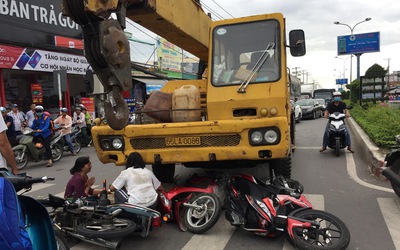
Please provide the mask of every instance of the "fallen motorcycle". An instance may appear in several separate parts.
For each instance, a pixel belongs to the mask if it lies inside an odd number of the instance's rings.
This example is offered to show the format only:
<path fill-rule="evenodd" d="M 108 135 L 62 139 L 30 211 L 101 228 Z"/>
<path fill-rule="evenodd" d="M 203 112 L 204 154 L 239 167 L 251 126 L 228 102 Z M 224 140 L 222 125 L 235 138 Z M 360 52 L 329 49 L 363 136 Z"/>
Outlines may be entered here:
<path fill-rule="evenodd" d="M 19 145 L 17 145 L 12 148 L 17 164 L 17 168 L 20 170 L 26 167 L 29 162 L 37 162 L 44 159 L 45 151 L 44 145 L 40 148 L 38 148 L 34 145 L 33 140 L 33 134 L 36 132 L 28 127 L 24 129 L 24 134 L 19 141 Z M 55 162 L 59 161 L 63 155 L 63 148 L 60 142 L 62 135 L 58 133 L 57 135 L 53 135 L 51 139 L 50 146 L 52 154 L 52 161 Z"/>
<path fill-rule="evenodd" d="M 66 235 L 80 240 L 111 249 L 119 249 L 122 239 L 126 236 L 136 232 L 141 233 L 142 237 L 146 237 L 153 228 L 160 227 L 162 223 L 160 213 L 149 208 L 128 204 L 111 204 L 107 194 L 105 181 L 103 181 L 103 189 L 99 199 L 91 197 L 85 198 L 81 198 L 65 199 L 49 194 L 49 199 L 37 200 L 50 209 L 49 215 L 53 220 L 54 226 Z"/>
<path fill-rule="evenodd" d="M 391 184 L 392 187 L 398 197 L 400 197 L 400 135 L 396 135 L 396 141 L 398 145 L 398 146 L 393 147 L 393 150 L 389 153 L 388 153 L 383 161 L 380 161 L 380 166 L 378 169 L 386 178 L 390 180 Z"/>
<path fill-rule="evenodd" d="M 311 204 L 302 193 L 304 188 L 299 182 L 279 176 L 270 180 L 268 184 L 250 175 L 235 175 L 230 177 L 226 184 L 228 189 L 225 216 L 228 221 L 234 226 L 262 236 L 273 237 L 277 237 L 285 233 L 291 243 L 299 249 L 328 249 L 332 250 L 345 249 L 349 245 L 350 239 L 350 233 L 346 225 L 337 217 L 327 212 L 313 209 Z"/>
<path fill-rule="evenodd" d="M 159 193 L 159 210 L 163 215 L 164 222 L 175 221 L 182 231 L 189 231 L 193 233 L 200 234 L 206 232 L 216 224 L 220 215 L 222 206 L 220 199 L 223 198 L 223 187 L 217 183 L 218 181 L 212 178 L 193 175 L 188 180 L 185 185 L 175 187 L 167 192 L 165 191 Z"/>
<path fill-rule="evenodd" d="M 1 186 L 7 190 L 2 190 L 8 195 L 7 208 L 12 209 L 12 211 L 21 211 L 23 220 L 25 225 L 21 228 L 25 229 L 29 236 L 30 243 L 25 243 L 26 249 L 32 249 L 38 250 L 47 249 L 51 249 L 70 250 L 66 239 L 63 235 L 60 230 L 53 228 L 53 224 L 45 207 L 36 200 L 28 196 L 24 196 L 23 194 L 31 190 L 33 184 L 45 182 L 49 180 L 55 180 L 52 178 L 45 177 L 33 178 L 23 174 L 16 176 L 11 173 L 6 169 L 0 169 L 0 181 L 4 183 Z M 12 207 L 15 201 L 12 195 L 22 190 L 26 191 L 17 196 L 20 204 L 20 210 L 16 207 Z M 15 234 L 10 237 L 5 238 L 5 240 L 13 241 L 14 244 L 19 235 Z M 1 214 L 8 215 L 9 219 L 13 219 L 9 217 L 17 217 L 18 215 L 13 216 L 13 212 L 6 212 Z M 7 181 L 14 186 L 14 190 L 9 188 L 7 189 Z M 6 222 L 7 218 L 2 218 L 2 225 L 4 230 Z M 21 249 L 14 245 L 13 249 Z M 12 225 L 8 225 L 9 231 Z M 32 248 L 28 248 L 28 244 L 32 246 Z"/>

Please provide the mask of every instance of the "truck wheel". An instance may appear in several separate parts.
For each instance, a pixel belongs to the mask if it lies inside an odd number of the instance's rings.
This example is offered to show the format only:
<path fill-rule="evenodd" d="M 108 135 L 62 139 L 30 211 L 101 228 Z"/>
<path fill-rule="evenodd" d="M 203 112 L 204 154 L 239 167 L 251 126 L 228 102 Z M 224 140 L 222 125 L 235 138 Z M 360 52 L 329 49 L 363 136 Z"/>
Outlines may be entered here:
<path fill-rule="evenodd" d="M 173 180 L 175 172 L 175 164 L 156 164 L 152 165 L 153 172 L 154 174 L 160 182 L 167 183 L 173 183 Z"/>
<path fill-rule="evenodd" d="M 274 170 L 276 176 L 281 175 L 288 179 L 292 178 L 291 177 L 291 156 L 289 156 L 289 157 L 281 159 L 272 160 L 269 162 L 270 166 L 271 169 L 271 166 Z"/>

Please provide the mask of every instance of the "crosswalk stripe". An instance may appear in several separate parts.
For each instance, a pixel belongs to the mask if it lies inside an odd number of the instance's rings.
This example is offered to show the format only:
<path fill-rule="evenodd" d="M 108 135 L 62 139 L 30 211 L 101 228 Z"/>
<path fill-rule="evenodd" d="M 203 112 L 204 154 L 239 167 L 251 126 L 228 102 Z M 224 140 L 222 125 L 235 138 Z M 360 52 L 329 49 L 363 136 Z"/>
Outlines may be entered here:
<path fill-rule="evenodd" d="M 235 230 L 235 227 L 231 226 L 229 222 L 225 218 L 225 216 L 221 215 L 216 225 L 205 234 L 197 234 L 193 235 L 186 245 L 181 249 L 185 250 L 200 249 L 216 250 L 223 249 L 228 242 Z"/>
<path fill-rule="evenodd" d="M 396 250 L 400 250 L 400 227 L 399 229 L 400 221 L 400 202 L 398 198 L 377 198 L 378 203 L 386 224 L 390 233 L 391 237 L 396 248 Z"/>

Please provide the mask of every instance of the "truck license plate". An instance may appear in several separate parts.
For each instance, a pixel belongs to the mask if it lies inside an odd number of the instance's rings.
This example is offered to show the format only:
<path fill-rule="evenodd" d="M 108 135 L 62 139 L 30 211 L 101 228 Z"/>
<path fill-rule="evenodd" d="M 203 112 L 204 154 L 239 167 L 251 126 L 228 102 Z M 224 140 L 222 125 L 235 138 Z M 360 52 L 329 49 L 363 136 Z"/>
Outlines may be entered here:
<path fill-rule="evenodd" d="M 200 137 L 169 137 L 165 139 L 166 146 L 188 146 L 197 145 L 201 145 L 201 142 Z"/>

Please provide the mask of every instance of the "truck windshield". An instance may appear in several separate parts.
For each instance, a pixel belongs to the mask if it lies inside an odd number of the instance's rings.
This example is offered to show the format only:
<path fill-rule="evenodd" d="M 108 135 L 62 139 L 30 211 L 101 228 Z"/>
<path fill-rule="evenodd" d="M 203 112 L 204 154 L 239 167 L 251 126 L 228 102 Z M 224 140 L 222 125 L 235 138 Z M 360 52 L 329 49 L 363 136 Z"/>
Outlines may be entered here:
<path fill-rule="evenodd" d="M 280 77 L 280 50 L 279 46 L 280 42 L 280 30 L 278 21 L 274 20 L 264 20 L 261 21 L 218 26 L 213 30 L 212 71 L 212 84 L 215 86 L 238 85 L 251 83 L 270 82 L 276 82 Z"/>

